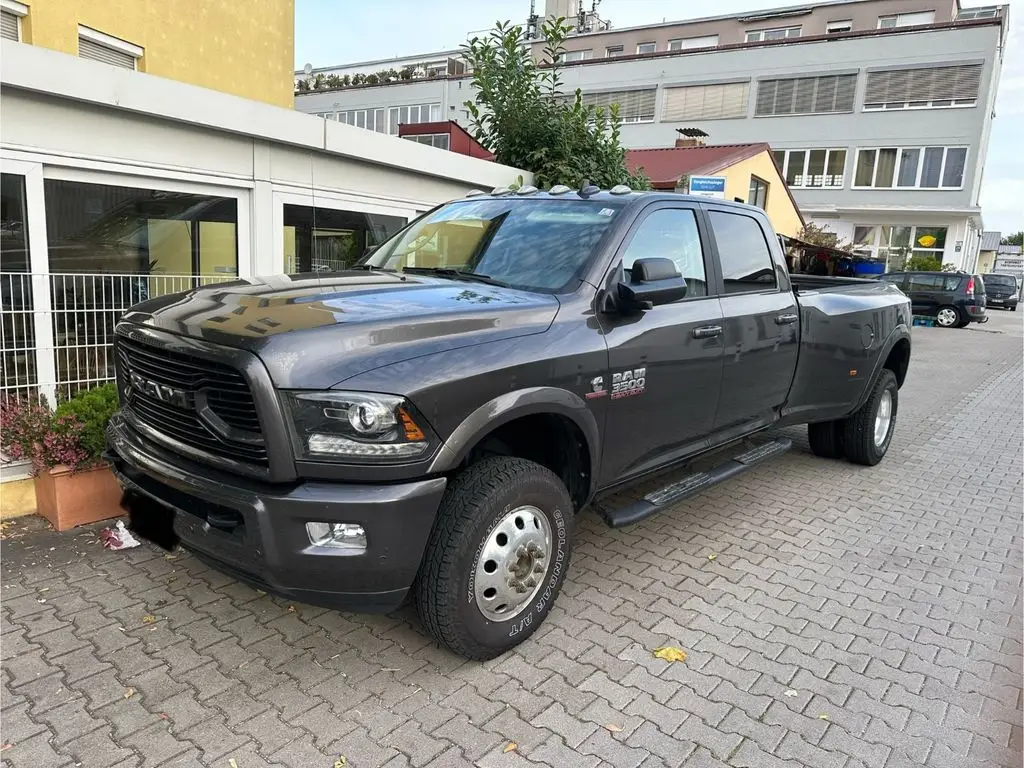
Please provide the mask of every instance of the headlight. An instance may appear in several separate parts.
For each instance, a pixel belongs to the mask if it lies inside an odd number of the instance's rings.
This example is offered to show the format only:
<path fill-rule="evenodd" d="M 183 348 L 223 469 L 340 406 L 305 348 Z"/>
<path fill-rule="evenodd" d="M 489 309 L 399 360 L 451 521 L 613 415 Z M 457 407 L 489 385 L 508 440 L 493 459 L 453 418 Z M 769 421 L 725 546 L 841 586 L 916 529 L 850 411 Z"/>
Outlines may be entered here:
<path fill-rule="evenodd" d="M 433 442 L 432 435 L 424 421 L 404 398 L 391 395 L 348 392 L 291 392 L 283 393 L 290 419 L 290 428 L 298 459 L 385 463 L 407 461 L 427 454 Z"/>

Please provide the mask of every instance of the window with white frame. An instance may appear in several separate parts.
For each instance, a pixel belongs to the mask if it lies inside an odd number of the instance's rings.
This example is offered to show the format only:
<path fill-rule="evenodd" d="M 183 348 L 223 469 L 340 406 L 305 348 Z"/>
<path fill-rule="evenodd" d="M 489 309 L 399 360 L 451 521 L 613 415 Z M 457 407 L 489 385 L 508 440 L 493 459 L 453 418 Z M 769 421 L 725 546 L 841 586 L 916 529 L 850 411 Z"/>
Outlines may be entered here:
<path fill-rule="evenodd" d="M 22 41 L 21 30 L 22 19 L 27 15 L 29 10 L 28 6 L 15 0 L 0 0 L 0 38 L 17 42 Z"/>
<path fill-rule="evenodd" d="M 962 189 L 968 151 L 966 147 L 920 146 L 858 149 L 853 188 L 900 189 Z"/>
<path fill-rule="evenodd" d="M 845 148 L 823 149 L 802 149 L 778 150 L 773 153 L 776 162 L 788 186 L 795 188 L 842 188 L 844 183 L 844 175 L 847 151 Z"/>
<path fill-rule="evenodd" d="M 766 116 L 853 112 L 857 74 L 844 74 L 810 77 L 764 80 L 759 80 L 755 112 L 755 116 Z"/>
<path fill-rule="evenodd" d="M 656 42 L 645 42 L 637 44 L 636 54 L 648 54 L 655 53 L 657 49 L 657 45 Z"/>
<path fill-rule="evenodd" d="M 869 72 L 865 91 L 864 110 L 920 109 L 976 106 L 980 89 L 983 64 L 972 64 L 878 71 Z"/>
<path fill-rule="evenodd" d="M 581 50 L 567 51 L 562 54 L 560 58 L 561 62 L 574 62 L 592 59 L 592 49 L 587 49 L 585 50 Z"/>
<path fill-rule="evenodd" d="M 403 138 L 422 144 L 436 148 L 446 150 L 450 150 L 450 135 L 446 134 L 432 134 L 408 135 Z"/>
<path fill-rule="evenodd" d="M 335 118 L 328 114 L 328 119 L 335 119 L 343 123 L 368 130 L 383 133 L 388 132 L 388 125 L 385 117 L 386 113 L 385 107 L 342 111 L 337 113 Z"/>
<path fill-rule="evenodd" d="M 656 88 L 625 91 L 615 91 L 583 93 L 581 96 L 582 104 L 602 108 L 607 114 L 613 104 L 618 105 L 619 117 L 623 123 L 637 123 L 654 122 L 655 110 Z"/>
<path fill-rule="evenodd" d="M 432 122 L 437 122 L 441 120 L 441 103 L 427 104 L 403 105 L 402 107 L 390 107 L 388 114 L 388 132 L 392 135 L 398 135 L 398 126 L 402 124 L 416 124 Z"/>
<path fill-rule="evenodd" d="M 624 45 L 617 45 L 615 46 L 610 46 L 606 48 L 606 57 L 610 58 L 622 56 L 624 55 Z"/>
<path fill-rule="evenodd" d="M 934 23 L 935 15 L 934 11 L 919 12 L 887 15 L 878 17 L 878 29 L 884 29 L 912 26 L 925 25 Z"/>
<path fill-rule="evenodd" d="M 853 27 L 852 20 L 845 20 L 829 21 L 826 25 L 826 34 L 838 34 L 852 31 Z"/>
<path fill-rule="evenodd" d="M 708 120 L 745 118 L 748 112 L 749 82 L 735 82 L 668 88 L 664 90 L 662 120 L 666 122 L 680 122 L 694 120 Z"/>
<path fill-rule="evenodd" d="M 673 39 L 668 41 L 668 51 L 674 51 L 718 46 L 719 41 L 719 35 L 711 35 L 678 39 Z"/>
<path fill-rule="evenodd" d="M 802 26 L 793 26 L 791 27 L 786 27 L 752 30 L 747 30 L 745 39 L 747 43 L 765 41 L 780 40 L 790 38 L 797 38 L 801 36 Z"/>
<path fill-rule="evenodd" d="M 93 29 L 79 25 L 78 32 L 79 57 L 102 62 L 118 67 L 133 70 L 138 69 L 138 60 L 144 55 L 144 49 L 139 46 Z"/>
<path fill-rule="evenodd" d="M 995 18 L 998 14 L 998 6 L 983 6 L 985 7 L 968 8 L 960 10 L 957 15 L 957 20 L 967 20 L 987 18 Z"/>
<path fill-rule="evenodd" d="M 887 269 L 898 270 L 904 269 L 904 262 L 912 255 L 922 255 L 933 256 L 942 262 L 948 231 L 946 227 L 916 225 L 855 225 L 852 251 L 858 255 L 887 260 Z"/>

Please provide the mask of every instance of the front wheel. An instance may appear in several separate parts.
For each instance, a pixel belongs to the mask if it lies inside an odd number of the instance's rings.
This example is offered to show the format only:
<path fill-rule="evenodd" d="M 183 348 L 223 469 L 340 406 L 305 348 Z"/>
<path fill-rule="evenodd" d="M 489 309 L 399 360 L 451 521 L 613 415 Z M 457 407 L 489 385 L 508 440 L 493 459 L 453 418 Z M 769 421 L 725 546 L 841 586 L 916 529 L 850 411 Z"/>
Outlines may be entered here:
<path fill-rule="evenodd" d="M 562 481 L 547 468 L 520 458 L 492 457 L 472 465 L 453 479 L 446 490 L 414 587 L 418 612 L 425 627 L 438 642 L 467 659 L 482 660 L 492 659 L 527 639 L 544 621 L 563 584 L 570 561 L 574 520 L 572 502 Z"/>
<path fill-rule="evenodd" d="M 868 399 L 860 409 L 845 420 L 843 436 L 844 449 L 847 457 L 851 462 L 869 466 L 873 466 L 880 462 L 886 453 L 892 439 L 898 407 L 898 385 L 894 373 L 888 369 L 883 369 Z"/>
<path fill-rule="evenodd" d="M 936 321 L 938 325 L 944 328 L 950 328 L 958 325 L 961 321 L 960 313 L 955 308 L 950 306 L 946 306 L 939 309 L 936 316 Z"/>

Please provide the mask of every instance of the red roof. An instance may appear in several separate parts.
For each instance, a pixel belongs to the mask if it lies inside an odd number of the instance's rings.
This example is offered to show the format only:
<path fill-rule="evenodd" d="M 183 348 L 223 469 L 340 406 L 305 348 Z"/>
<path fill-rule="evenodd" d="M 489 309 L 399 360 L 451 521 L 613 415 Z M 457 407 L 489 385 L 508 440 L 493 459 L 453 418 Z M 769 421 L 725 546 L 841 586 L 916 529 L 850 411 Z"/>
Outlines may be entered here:
<path fill-rule="evenodd" d="M 708 145 L 693 147 L 677 147 L 657 149 L 646 149 L 628 150 L 625 161 L 631 172 L 642 168 L 649 178 L 654 189 L 675 189 L 681 175 L 709 175 L 756 155 L 763 151 L 770 151 L 770 146 L 766 143 Z"/>

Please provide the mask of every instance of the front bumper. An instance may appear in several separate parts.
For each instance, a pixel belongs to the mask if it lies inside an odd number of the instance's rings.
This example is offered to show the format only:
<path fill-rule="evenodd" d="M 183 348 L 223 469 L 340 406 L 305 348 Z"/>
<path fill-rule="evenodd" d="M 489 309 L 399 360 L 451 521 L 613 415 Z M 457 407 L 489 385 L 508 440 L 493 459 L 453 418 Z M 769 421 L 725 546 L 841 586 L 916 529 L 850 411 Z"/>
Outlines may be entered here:
<path fill-rule="evenodd" d="M 182 544 L 215 567 L 263 589 L 300 601 L 339 609 L 383 613 L 401 605 L 414 581 L 446 484 L 444 477 L 392 485 L 363 485 L 323 482 L 303 482 L 278 486 L 251 481 L 187 462 L 143 440 L 116 414 L 107 430 L 111 467 L 125 489 L 173 510 L 173 527 Z M 366 530 L 367 550 L 357 554 L 311 545 L 305 529 L 307 521 L 358 523 Z"/>
<path fill-rule="evenodd" d="M 1015 296 L 1011 297 L 1005 298 L 996 298 L 990 297 L 986 300 L 988 305 L 996 307 L 1013 307 L 1017 306 L 1019 299 Z"/>

